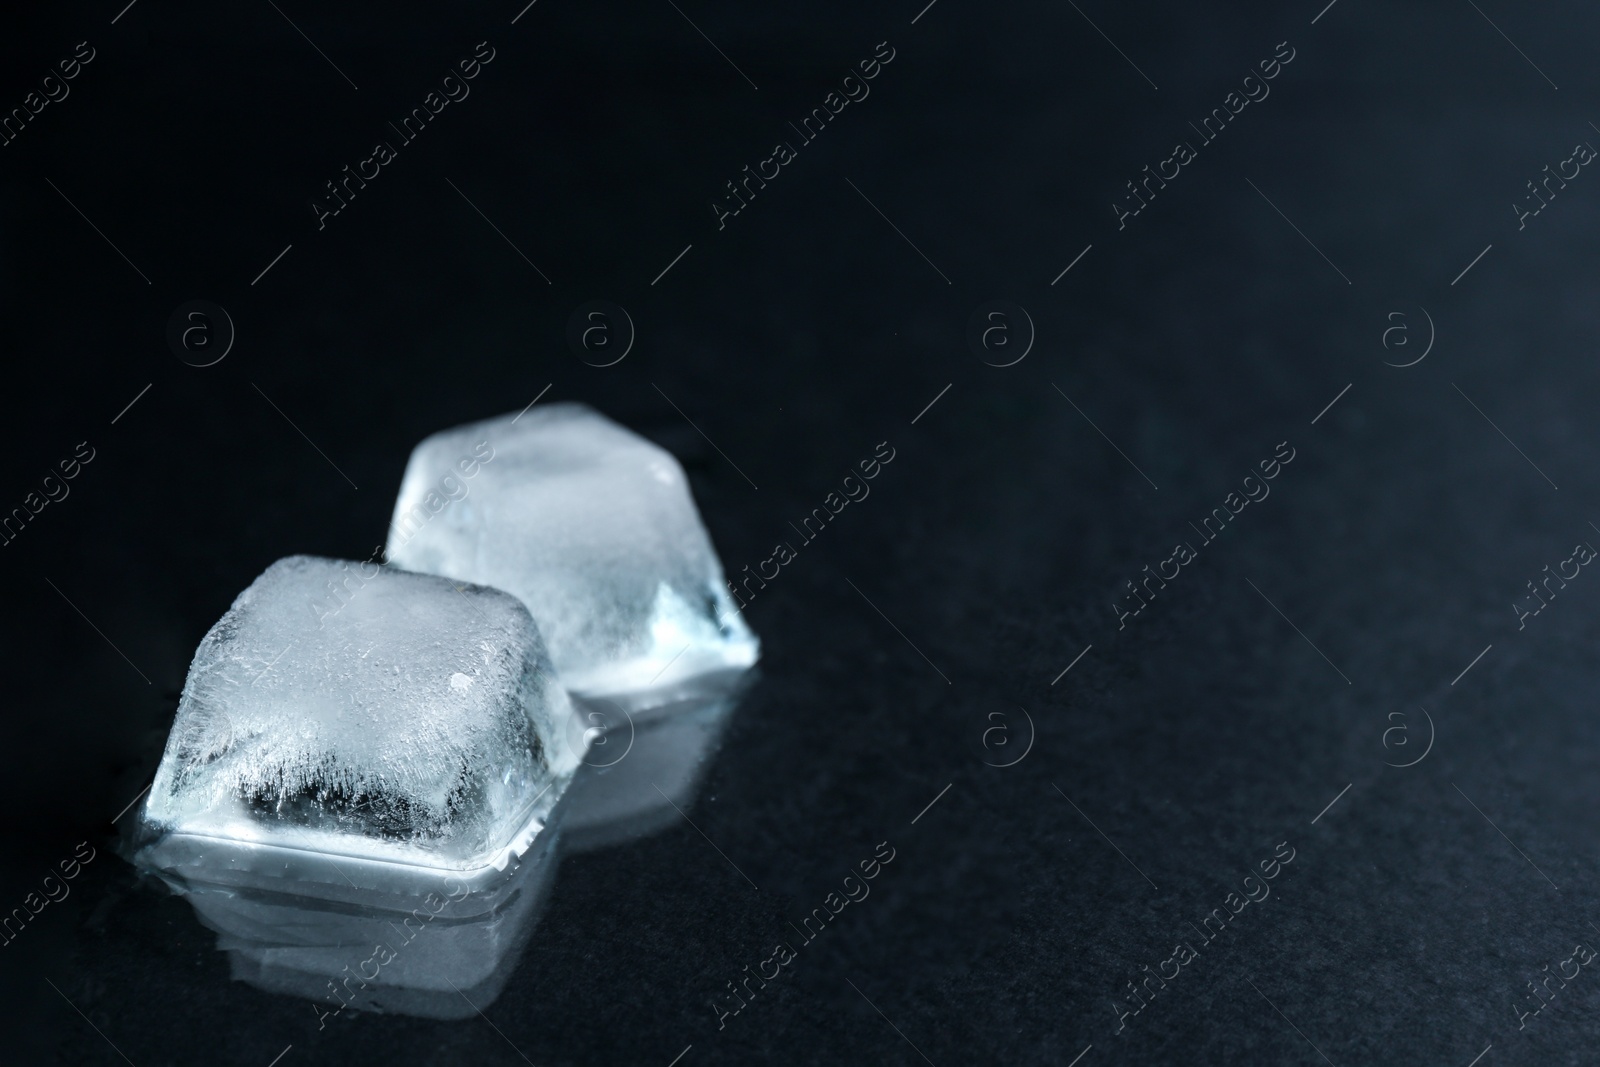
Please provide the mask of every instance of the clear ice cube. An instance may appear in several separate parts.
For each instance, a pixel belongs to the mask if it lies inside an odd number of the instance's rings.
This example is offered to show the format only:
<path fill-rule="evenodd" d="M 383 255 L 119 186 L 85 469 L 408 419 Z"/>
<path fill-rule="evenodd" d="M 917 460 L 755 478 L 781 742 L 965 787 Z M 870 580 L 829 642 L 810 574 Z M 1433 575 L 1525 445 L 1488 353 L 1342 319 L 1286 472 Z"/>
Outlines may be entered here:
<path fill-rule="evenodd" d="M 148 830 L 188 840 L 215 839 L 446 870 L 501 868 L 526 848 L 565 788 L 582 755 L 583 736 L 528 611 L 517 599 L 501 591 L 373 565 L 295 555 L 274 563 L 247 588 L 203 638 L 194 656 L 167 746 L 141 817 Z"/>
<path fill-rule="evenodd" d="M 503 588 L 521 598 L 533 614 L 563 683 L 574 692 L 596 695 L 658 689 L 713 672 L 741 671 L 755 664 L 760 644 L 738 613 L 724 585 L 722 568 L 695 506 L 682 468 L 670 453 L 581 404 L 552 404 L 435 433 L 416 447 L 405 471 L 391 526 L 386 558 L 402 567 Z"/>

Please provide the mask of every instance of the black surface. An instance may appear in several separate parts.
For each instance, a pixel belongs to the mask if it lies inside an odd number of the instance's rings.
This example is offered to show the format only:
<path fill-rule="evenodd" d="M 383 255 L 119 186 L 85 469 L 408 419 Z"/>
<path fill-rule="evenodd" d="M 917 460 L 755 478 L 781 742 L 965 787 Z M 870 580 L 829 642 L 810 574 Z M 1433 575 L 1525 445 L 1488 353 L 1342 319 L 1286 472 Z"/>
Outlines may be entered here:
<path fill-rule="evenodd" d="M 799 1063 L 1433 1063 L 1594 1063 L 1600 976 L 1588 967 L 1519 1031 L 1528 982 L 1600 937 L 1595 876 L 1597 578 L 1587 569 L 1520 630 L 1512 602 L 1597 531 L 1596 178 L 1585 170 L 1521 231 L 1511 204 L 1597 130 L 1596 14 L 1587 4 L 1241 5 L 828 6 L 632 5 L 519 4 L 340 8 L 111 2 L 4 15 L 0 103 L 9 108 L 85 38 L 97 56 L 0 156 L 0 309 L 6 332 L 4 509 L 86 440 L 96 457 L 0 554 L 6 610 L 5 909 L 87 840 L 98 858 L 1 953 L 15 1062 L 166 1064 L 301 1063 L 670 1064 Z M 567 859 L 535 942 L 486 1023 L 364 1016 L 318 1024 L 311 1005 L 239 985 L 186 904 L 140 882 L 114 852 L 117 814 L 153 773 L 193 646 L 239 590 L 275 558 L 300 551 L 365 559 L 380 540 L 409 447 L 432 430 L 524 406 L 549 384 L 548 400 L 584 400 L 678 452 L 729 572 L 757 563 L 881 441 L 897 458 L 748 608 L 765 664 L 687 824 L 636 846 Z M 497 52 L 470 90 L 319 233 L 307 202 L 485 38 Z M 885 39 L 896 57 L 817 139 L 720 232 L 708 203 Z M 791 966 L 723 1029 L 709 1004 L 885 840 L 897 858 Z M 1286 39 L 1295 59 L 1125 230 L 1109 206 Z M 569 314 L 591 298 L 625 306 L 639 340 L 615 367 L 586 366 L 563 341 Z M 239 339 L 219 365 L 186 367 L 165 344 L 168 316 L 193 298 L 225 306 Z M 966 344 L 969 316 L 997 298 L 1028 309 L 1038 342 L 1015 367 L 987 367 Z M 1191 529 L 1283 441 L 1296 457 L 1211 545 Z M 1212 944 L 1192 929 L 1284 841 L 1295 858 Z M 1182 540 L 1199 555 L 1123 630 L 1111 602 Z M 1126 987 L 1188 940 L 1200 955 L 1118 1033 Z"/>

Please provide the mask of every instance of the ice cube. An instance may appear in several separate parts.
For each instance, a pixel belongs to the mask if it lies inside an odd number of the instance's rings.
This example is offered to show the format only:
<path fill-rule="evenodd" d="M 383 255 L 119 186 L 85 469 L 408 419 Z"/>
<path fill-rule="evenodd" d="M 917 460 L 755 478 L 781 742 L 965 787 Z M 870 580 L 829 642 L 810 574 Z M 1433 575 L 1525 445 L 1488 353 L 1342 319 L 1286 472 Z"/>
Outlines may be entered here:
<path fill-rule="evenodd" d="M 574 692 L 599 696 L 658 689 L 717 672 L 740 671 L 755 664 L 760 646 L 727 594 L 720 564 L 696 509 L 683 470 L 671 454 L 581 404 L 548 404 L 434 434 L 415 447 L 404 475 L 387 544 L 388 560 L 403 567 L 503 588 L 519 596 L 533 613 L 562 682 Z"/>
<path fill-rule="evenodd" d="M 582 733 L 572 728 L 572 709 L 525 606 L 499 590 L 376 566 L 296 555 L 274 563 L 245 590 L 199 644 L 142 818 L 148 831 L 188 839 L 217 839 L 443 870 L 502 868 L 538 833 L 582 757 Z"/>

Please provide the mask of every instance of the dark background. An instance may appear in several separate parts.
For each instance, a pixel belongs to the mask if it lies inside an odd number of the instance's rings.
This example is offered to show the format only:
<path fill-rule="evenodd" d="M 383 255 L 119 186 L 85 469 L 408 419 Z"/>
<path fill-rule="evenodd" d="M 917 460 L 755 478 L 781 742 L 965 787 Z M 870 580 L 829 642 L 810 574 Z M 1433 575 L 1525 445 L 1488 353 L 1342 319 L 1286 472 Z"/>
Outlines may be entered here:
<path fill-rule="evenodd" d="M 7 12 L 0 21 L 0 107 L 12 108 L 83 39 L 98 55 L 0 156 L 0 308 L 6 359 L 0 511 L 16 507 L 83 440 L 96 459 L 0 553 L 6 624 L 5 912 L 85 839 L 100 853 L 1 955 L 12 1062 L 262 1065 L 385 1063 L 661 1064 L 770 1063 L 1334 1063 L 1594 1063 L 1600 979 L 1589 967 L 1519 1032 L 1516 1005 L 1596 928 L 1597 578 L 1586 571 L 1520 631 L 1511 604 L 1582 540 L 1600 545 L 1595 177 L 1586 170 L 1520 232 L 1512 205 L 1581 141 L 1600 143 L 1596 11 L 1585 3 L 1239 4 L 920 5 L 539 2 L 447 5 L 214 4 L 116 1 Z M 272 560 L 298 551 L 364 559 L 380 541 L 409 447 L 433 430 L 522 407 L 549 385 L 545 400 L 584 400 L 678 453 L 729 572 L 754 564 L 883 440 L 898 458 L 748 609 L 765 661 L 692 814 L 759 892 L 686 825 L 634 846 L 566 859 L 544 922 L 487 1024 L 365 1015 L 318 1026 L 311 1006 L 233 982 L 209 930 L 115 854 L 121 811 L 153 774 L 193 647 L 238 592 Z M 898 854 L 873 888 L 723 1031 L 708 1004 L 885 840 Z M 320 233 L 307 203 L 485 39 L 497 53 L 470 88 Z M 895 60 L 721 232 L 709 204 L 883 40 Z M 1294 62 L 1123 231 L 1110 206 L 1283 40 Z M 1119 1035 L 1115 1002 L 1283 841 L 1295 861 Z M 594 298 L 626 307 L 638 341 L 617 366 L 586 366 L 563 339 L 572 310 Z M 194 298 L 226 307 L 238 340 L 217 366 L 187 367 L 165 343 L 168 316 Z M 1018 365 L 989 367 L 966 342 L 969 316 L 996 298 L 1026 307 L 1038 339 Z M 1212 545 L 1190 530 L 1284 440 L 1296 458 Z M 1184 539 L 1200 556 L 1120 632 L 1112 601 Z"/>

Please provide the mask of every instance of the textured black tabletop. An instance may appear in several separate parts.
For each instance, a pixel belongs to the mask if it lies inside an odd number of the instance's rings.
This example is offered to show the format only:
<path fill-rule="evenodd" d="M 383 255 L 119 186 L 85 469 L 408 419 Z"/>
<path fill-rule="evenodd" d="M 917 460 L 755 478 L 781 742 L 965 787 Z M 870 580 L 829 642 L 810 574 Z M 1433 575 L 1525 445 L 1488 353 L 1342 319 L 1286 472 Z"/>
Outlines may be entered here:
<path fill-rule="evenodd" d="M 713 4 L 218 5 L 115 0 L 0 15 L 0 322 L 4 323 L 3 537 L 6 861 L 0 878 L 7 1062 L 90 1064 L 1062 1064 L 1588 1064 L 1600 1062 L 1599 717 L 1600 441 L 1597 437 L 1600 209 L 1600 13 L 1581 3 L 991 4 Z M 196 642 L 256 573 L 293 552 L 366 559 L 381 542 L 409 448 L 430 432 L 534 402 L 585 401 L 679 456 L 730 577 L 780 567 L 744 608 L 763 645 L 762 668 L 686 818 L 645 840 L 564 858 L 546 912 L 503 996 L 464 1022 L 319 1010 L 238 982 L 193 910 L 123 860 L 124 810 L 151 780 Z M 846 875 L 887 854 L 867 895 L 835 905 Z M 844 478 L 880 451 L 894 457 L 852 501 Z M 838 512 L 810 542 L 795 529 L 816 507 Z M 796 927 L 818 907 L 838 913 L 808 940 Z"/>

